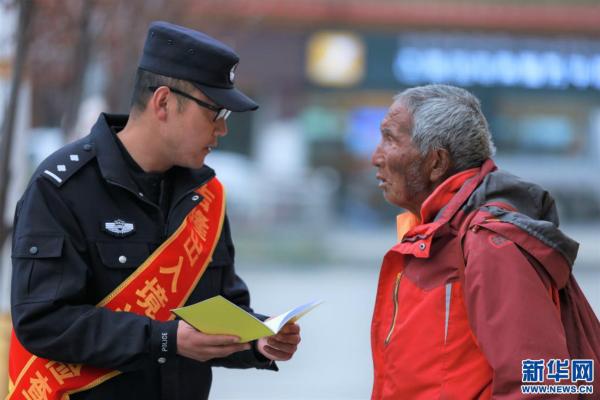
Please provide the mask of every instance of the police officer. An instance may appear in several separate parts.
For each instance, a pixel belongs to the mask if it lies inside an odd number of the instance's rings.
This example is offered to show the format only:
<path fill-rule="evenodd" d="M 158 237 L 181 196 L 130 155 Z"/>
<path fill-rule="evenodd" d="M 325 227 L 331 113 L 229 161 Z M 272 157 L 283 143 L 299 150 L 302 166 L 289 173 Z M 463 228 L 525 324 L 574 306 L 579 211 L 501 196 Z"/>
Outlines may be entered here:
<path fill-rule="evenodd" d="M 101 114 L 89 135 L 60 149 L 45 160 L 34 174 L 16 210 L 13 246 L 12 313 L 15 339 L 27 352 L 47 360 L 40 368 L 22 373 L 29 358 L 11 349 L 12 384 L 22 375 L 16 398 L 26 397 L 35 391 L 51 396 L 50 382 L 82 379 L 90 366 L 113 372 L 74 392 L 70 399 L 202 399 L 208 397 L 212 377 L 211 366 L 276 369 L 273 362 L 291 359 L 300 340 L 299 326 L 289 324 L 277 335 L 251 343 L 239 343 L 234 336 L 203 334 L 181 320 L 157 320 L 147 313 L 119 312 L 97 305 L 128 282 L 128 277 L 153 254 L 160 253 L 161 245 L 176 232 L 184 219 L 203 199 L 196 190 L 214 178 L 214 171 L 204 164 L 205 157 L 218 145 L 218 139 L 227 134 L 226 119 L 230 113 L 256 110 L 259 105 L 234 87 L 238 57 L 229 47 L 202 33 L 165 22 L 154 22 L 150 26 L 137 73 L 130 116 Z M 250 312 L 248 288 L 234 271 L 234 248 L 226 215 L 210 262 L 185 303 L 191 304 L 220 294 Z M 165 293 L 156 290 L 153 304 L 146 296 L 141 305 L 159 305 Z"/>

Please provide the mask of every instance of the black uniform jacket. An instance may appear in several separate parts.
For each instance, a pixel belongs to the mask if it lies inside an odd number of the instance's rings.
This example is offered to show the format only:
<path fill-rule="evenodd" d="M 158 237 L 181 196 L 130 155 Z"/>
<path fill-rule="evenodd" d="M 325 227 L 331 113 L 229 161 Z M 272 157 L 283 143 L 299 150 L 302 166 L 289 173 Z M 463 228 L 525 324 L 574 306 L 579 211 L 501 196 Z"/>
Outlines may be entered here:
<path fill-rule="evenodd" d="M 209 167 L 196 170 L 173 167 L 164 179 L 170 183 L 169 200 L 165 211 L 145 198 L 131 178 L 111 126 L 124 126 L 128 117 L 101 114 L 90 135 L 66 146 L 47 158 L 34 174 L 16 210 L 13 241 L 12 318 L 16 335 L 25 348 L 37 356 L 67 363 L 78 363 L 119 370 L 123 373 L 90 390 L 72 395 L 71 399 L 203 399 L 208 397 L 212 377 L 211 365 L 239 368 L 277 368 L 254 350 L 237 353 L 227 358 L 202 363 L 176 355 L 176 321 L 161 322 L 127 312 L 115 312 L 95 306 L 124 280 L 169 236 L 177 229 L 186 215 L 200 200 L 193 191 L 215 175 Z M 249 294 L 246 286 L 234 271 L 234 251 L 228 222 L 226 218 L 212 261 L 188 300 L 188 305 L 219 294 L 249 311 Z M 132 231 L 112 232 L 105 224 L 119 220 L 134 226 Z"/>

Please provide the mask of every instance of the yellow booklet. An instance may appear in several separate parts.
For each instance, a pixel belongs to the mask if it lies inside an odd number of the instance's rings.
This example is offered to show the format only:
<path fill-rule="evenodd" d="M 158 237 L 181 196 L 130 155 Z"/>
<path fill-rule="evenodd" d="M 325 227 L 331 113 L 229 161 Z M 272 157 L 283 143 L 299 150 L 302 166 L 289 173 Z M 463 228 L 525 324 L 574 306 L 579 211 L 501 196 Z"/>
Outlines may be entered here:
<path fill-rule="evenodd" d="M 276 334 L 288 322 L 294 322 L 323 302 L 319 301 L 313 301 L 299 306 L 263 322 L 257 318 L 223 297 L 219 295 L 192 305 L 171 310 L 177 315 L 201 332 L 209 334 L 224 334 L 238 336 L 241 343 Z"/>

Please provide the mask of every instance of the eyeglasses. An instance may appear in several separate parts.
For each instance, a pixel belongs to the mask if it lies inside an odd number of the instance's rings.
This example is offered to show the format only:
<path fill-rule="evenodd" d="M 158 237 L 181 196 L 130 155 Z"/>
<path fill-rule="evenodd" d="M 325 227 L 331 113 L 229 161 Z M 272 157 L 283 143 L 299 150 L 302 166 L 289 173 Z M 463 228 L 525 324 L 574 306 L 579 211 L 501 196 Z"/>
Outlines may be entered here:
<path fill-rule="evenodd" d="M 184 92 L 172 87 L 166 86 L 172 92 L 193 101 L 197 104 L 202 107 L 210 110 L 216 112 L 213 122 L 221 119 L 226 120 L 229 116 L 231 114 L 231 110 L 213 105 L 203 101 Z M 147 88 L 153 92 L 160 88 L 157 86 L 152 86 Z"/>

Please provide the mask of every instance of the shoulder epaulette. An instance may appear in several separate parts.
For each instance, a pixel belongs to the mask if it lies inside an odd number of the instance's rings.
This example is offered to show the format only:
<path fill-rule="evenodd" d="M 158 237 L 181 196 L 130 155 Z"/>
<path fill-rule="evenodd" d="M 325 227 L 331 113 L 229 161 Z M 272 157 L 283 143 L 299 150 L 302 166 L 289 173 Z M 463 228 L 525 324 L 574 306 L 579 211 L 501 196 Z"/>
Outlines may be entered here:
<path fill-rule="evenodd" d="M 85 138 L 67 145 L 58 150 L 43 161 L 38 171 L 40 175 L 49 180 L 58 187 L 61 186 L 87 163 L 95 157 L 94 145 L 89 140 L 89 138 Z"/>

